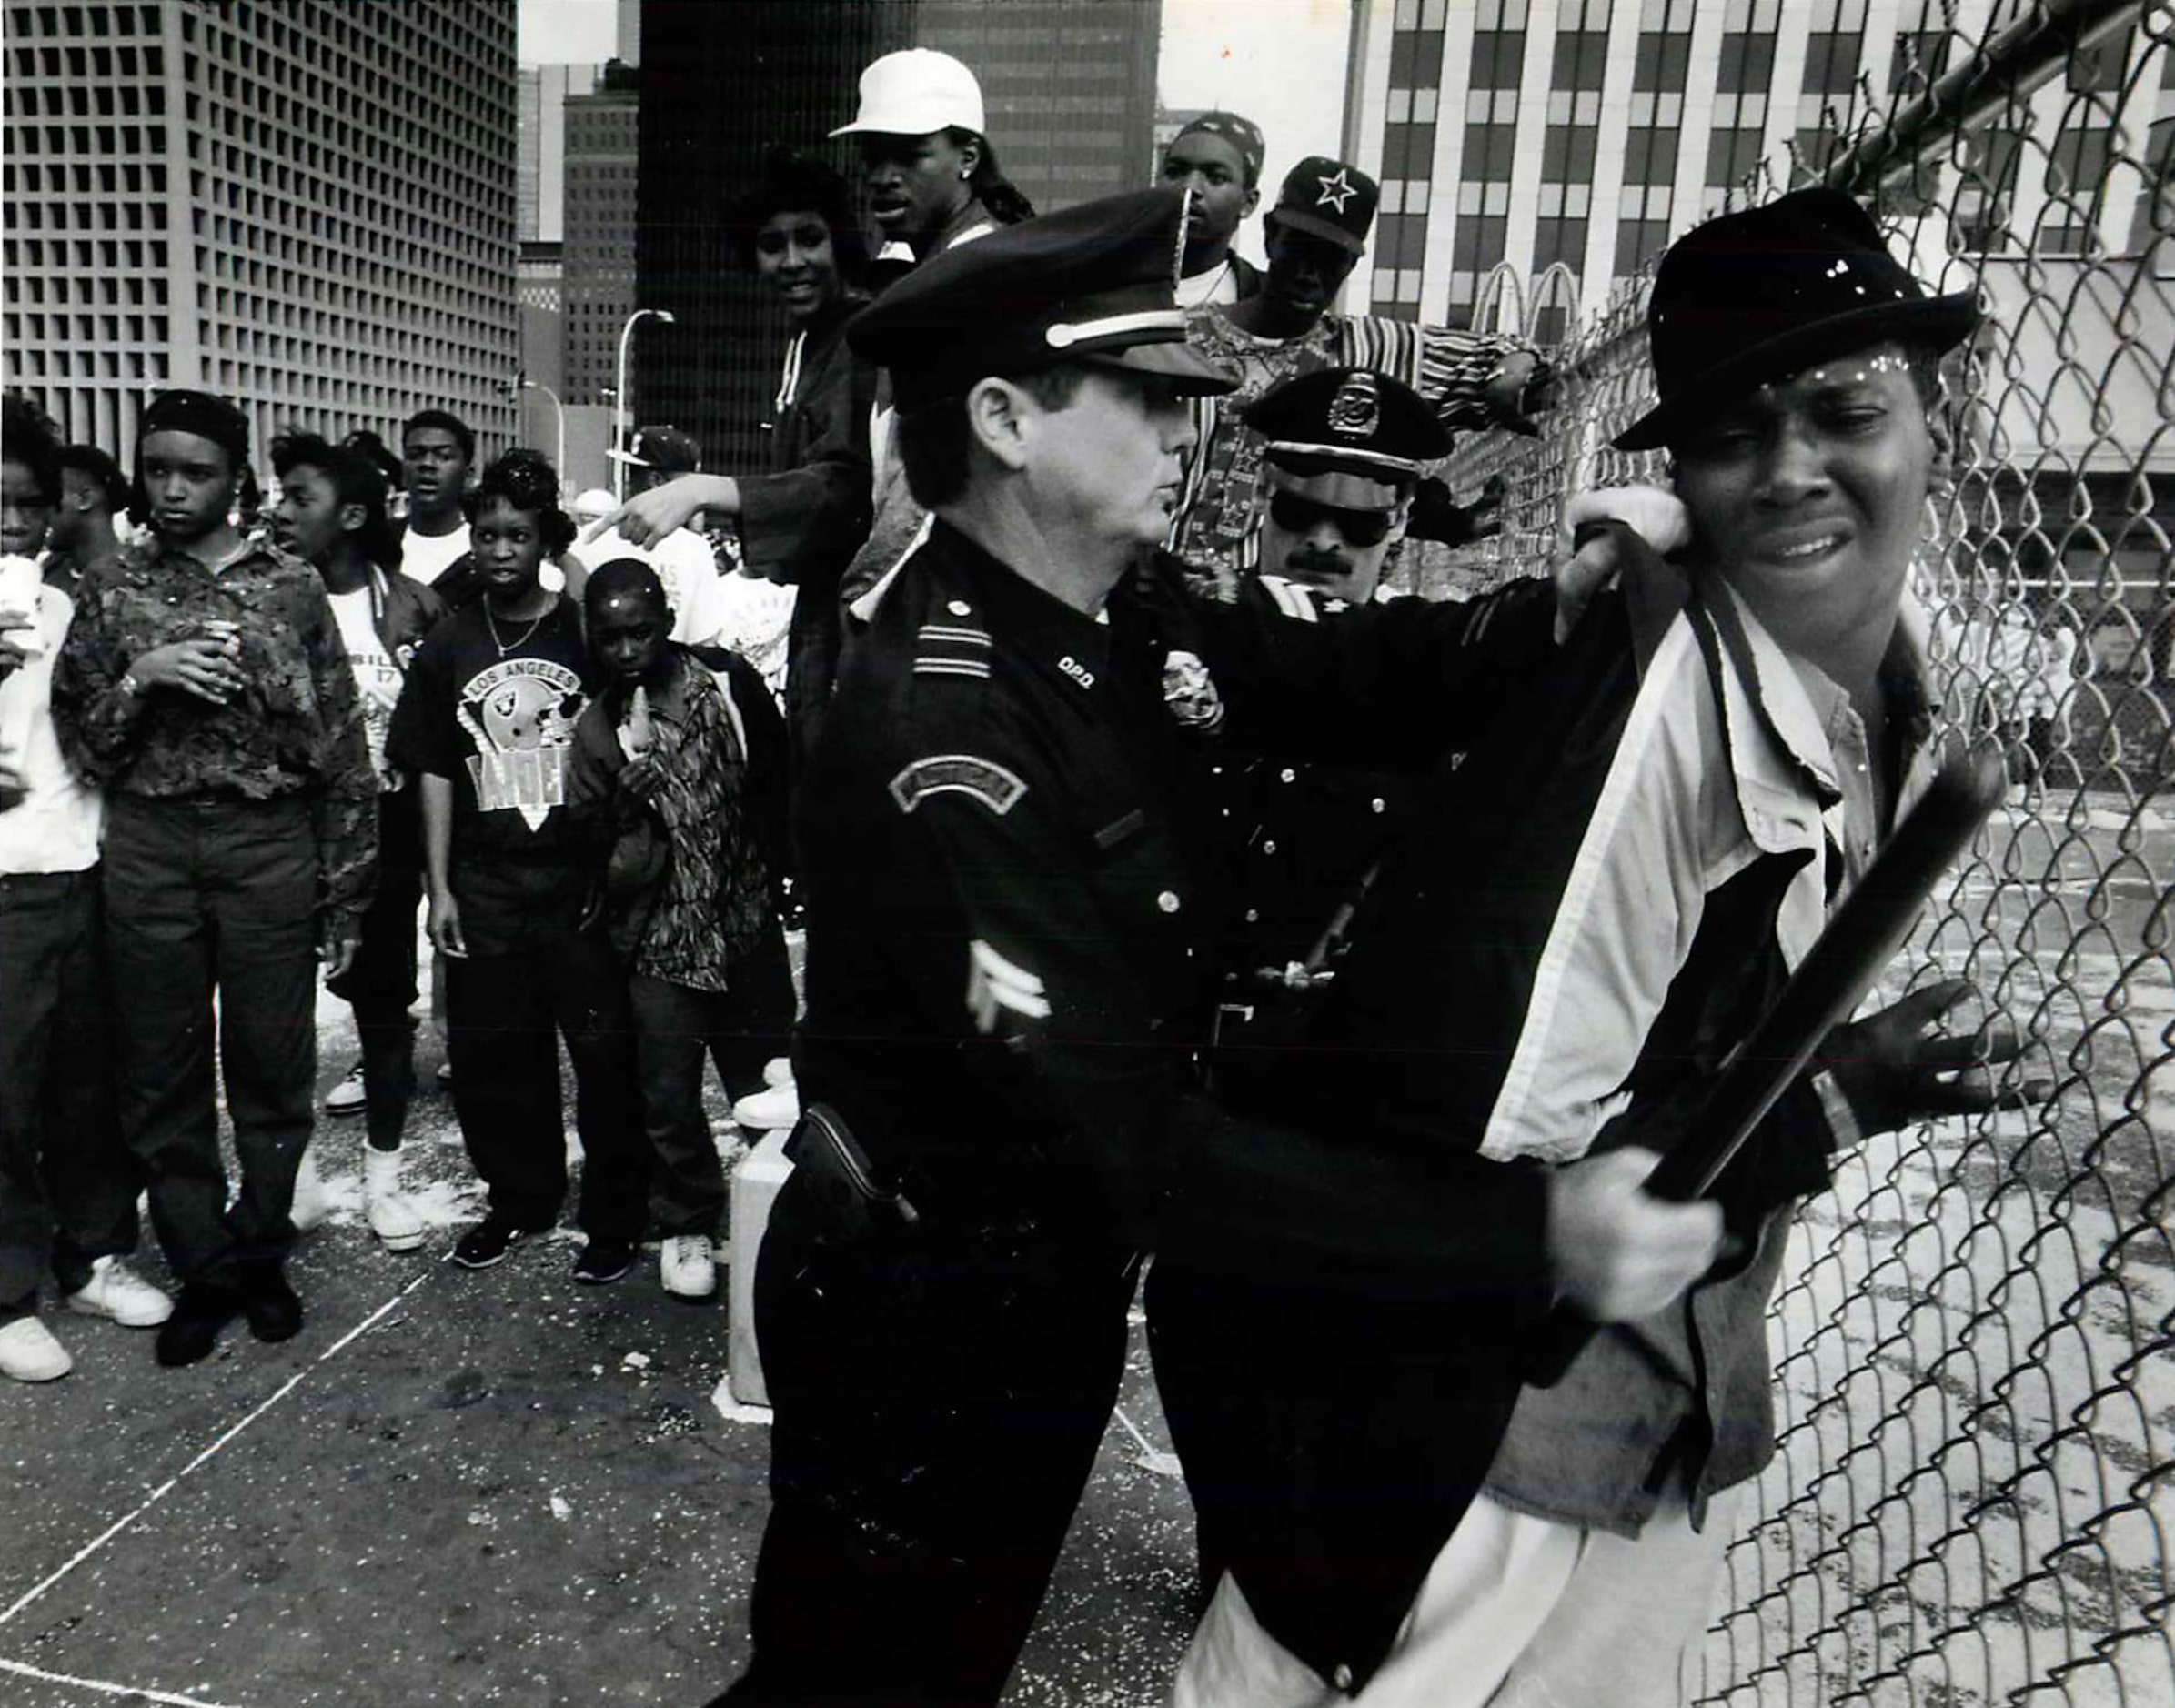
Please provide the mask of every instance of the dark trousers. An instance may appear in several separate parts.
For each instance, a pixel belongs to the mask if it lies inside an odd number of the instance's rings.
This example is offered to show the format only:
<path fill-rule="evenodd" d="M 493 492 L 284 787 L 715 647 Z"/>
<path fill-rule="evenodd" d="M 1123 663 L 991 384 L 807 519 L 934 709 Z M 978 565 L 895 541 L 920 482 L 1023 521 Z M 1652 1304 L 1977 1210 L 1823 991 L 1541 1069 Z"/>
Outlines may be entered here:
<path fill-rule="evenodd" d="M 714 1234 L 724 1211 L 727 1192 L 723 1172 L 701 1104 L 702 1077 L 706 1054 L 734 1100 L 763 1090 L 762 1070 L 768 1059 L 788 1053 L 795 1002 L 783 938 L 773 921 L 759 949 L 730 970 L 730 989 L 722 992 L 697 990 L 636 973 L 628 982 L 636 1034 L 645 1130 L 655 1164 L 649 1192 L 649 1217 L 664 1235 Z"/>
<path fill-rule="evenodd" d="M 633 1242 L 641 1237 L 650 1165 L 641 1126 L 633 1038 L 628 1017 L 623 970 L 599 932 L 577 932 L 569 922 L 536 922 L 509 953 L 447 959 L 448 1039 L 455 1106 L 470 1160 L 488 1188 L 490 1211 L 529 1231 L 553 1226 L 568 1191 L 557 1040 L 563 1035 L 576 1080 L 576 1127 L 585 1155 L 578 1222 L 592 1238 Z"/>
<path fill-rule="evenodd" d="M 362 1060 L 368 1141 L 379 1150 L 398 1149 L 414 1091 L 413 1023 L 408 1010 L 417 997 L 417 918 L 421 891 L 421 875 L 412 868 L 381 864 L 378 889 L 361 920 L 358 948 L 347 972 L 327 986 L 353 1008 Z"/>
<path fill-rule="evenodd" d="M 279 1258 L 293 1235 L 289 1217 L 296 1173 L 312 1129 L 315 1062 L 317 852 L 309 811 L 300 800 L 150 799 L 109 794 L 104 859 L 108 975 L 117 997 L 121 1126 L 127 1143 L 149 1171 L 153 1221 L 173 1271 L 185 1281 L 232 1282 L 241 1262 Z M 242 1181 L 231 1209 L 218 1144 L 213 1061 L 216 990 L 218 1052 Z"/>
<path fill-rule="evenodd" d="M 975 1237 L 841 1246 L 822 1241 L 821 1215 L 797 1173 L 781 1191 L 758 1261 L 755 1308 L 772 1412 L 771 1504 L 750 1604 L 753 1662 L 720 1703 L 952 1708 L 995 1703 L 1027 1635 L 1117 1398 L 1136 1261 L 1113 1248 Z"/>
<path fill-rule="evenodd" d="M 139 1237 L 136 1206 L 143 1172 L 122 1141 L 114 1096 L 115 1037 L 101 954 L 99 876 L 96 868 L 79 873 L 0 875 L 0 1322 L 35 1309 L 36 1290 L 49 1274 L 68 1293 L 86 1284 L 95 1258 L 133 1251 Z"/>

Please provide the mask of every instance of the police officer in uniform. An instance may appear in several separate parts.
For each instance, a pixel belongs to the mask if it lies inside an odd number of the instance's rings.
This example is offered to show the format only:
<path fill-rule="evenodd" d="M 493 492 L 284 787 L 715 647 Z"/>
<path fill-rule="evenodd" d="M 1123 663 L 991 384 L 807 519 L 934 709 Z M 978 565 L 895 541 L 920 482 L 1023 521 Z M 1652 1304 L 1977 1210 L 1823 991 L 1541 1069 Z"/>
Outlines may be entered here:
<path fill-rule="evenodd" d="M 1164 530 L 1191 431 L 1184 398 L 1228 382 L 1190 349 L 1172 295 L 1183 225 L 1182 193 L 1151 189 L 1022 224 L 926 261 L 855 324 L 855 349 L 892 372 L 905 475 L 935 524 L 887 587 L 849 657 L 801 801 L 809 899 L 807 1011 L 797 1052 L 805 1117 L 759 1261 L 755 1306 L 773 1413 L 770 1513 L 751 1600 L 752 1663 L 720 1703 L 952 1704 L 995 1703 L 1028 1630 L 1116 1397 L 1139 1252 L 1153 1245 L 1244 1264 L 1266 1248 L 1449 1293 L 1483 1286 L 1502 1311 L 1531 1317 L 1564 1285 L 1605 1317 L 1687 1282 L 1707 1264 L 1714 1233 L 1702 1213 L 1626 1197 L 1596 1175 L 1497 1168 L 1455 1153 L 1344 1156 L 1319 1140 L 1225 1116 L 1192 1087 L 1198 894 L 1177 834 L 1182 732 L 1162 696 L 1165 648 L 1108 598 Z M 1566 1246 L 1606 1254 L 1608 1287 L 1566 1281 Z M 1450 650 L 1441 677 L 1446 704 L 1482 652 Z"/>
<path fill-rule="evenodd" d="M 1380 751 L 1389 732 L 1374 728 L 1326 764 L 1285 750 L 1249 755 L 1226 728 L 1209 768 L 1230 890 L 1215 950 L 1215 1051 L 1210 1059 L 1212 1089 L 1226 1104 L 1258 1108 L 1274 1096 L 1250 1070 L 1302 1039 L 1313 1002 L 1334 978 L 1349 922 L 1425 777 L 1356 763 Z M 1246 413 L 1245 424 L 1266 441 L 1259 492 L 1259 575 L 1244 583 L 1240 600 L 1302 623 L 1348 623 L 1375 603 L 1385 562 L 1406 527 L 1425 471 L 1450 450 L 1450 435 L 1419 395 L 1395 378 L 1364 368 L 1337 367 L 1290 379 L 1264 397 Z M 1415 710 L 1430 739 L 1441 736 L 1439 716 L 1425 706 Z"/>

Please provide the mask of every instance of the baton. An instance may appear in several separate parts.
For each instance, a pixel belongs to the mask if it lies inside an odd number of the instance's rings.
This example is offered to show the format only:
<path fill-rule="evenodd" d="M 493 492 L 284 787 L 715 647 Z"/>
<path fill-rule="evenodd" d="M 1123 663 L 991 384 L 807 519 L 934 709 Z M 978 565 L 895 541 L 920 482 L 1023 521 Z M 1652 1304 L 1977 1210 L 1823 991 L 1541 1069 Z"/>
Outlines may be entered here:
<path fill-rule="evenodd" d="M 1942 875 L 1970 843 L 2005 793 L 2006 775 L 1999 750 L 1990 743 L 1951 756 L 1836 911 L 1752 1032 L 1730 1053 L 1680 1140 L 1652 1170 L 1643 1189 L 1656 1198 L 1686 1203 L 1705 1197 L 1834 1026 L 1848 1020 L 1904 940 Z M 1544 1321 L 1525 1364 L 1527 1383 L 1545 1390 L 1559 1381 L 1597 1325 L 1575 1305 L 1561 1301 Z"/>

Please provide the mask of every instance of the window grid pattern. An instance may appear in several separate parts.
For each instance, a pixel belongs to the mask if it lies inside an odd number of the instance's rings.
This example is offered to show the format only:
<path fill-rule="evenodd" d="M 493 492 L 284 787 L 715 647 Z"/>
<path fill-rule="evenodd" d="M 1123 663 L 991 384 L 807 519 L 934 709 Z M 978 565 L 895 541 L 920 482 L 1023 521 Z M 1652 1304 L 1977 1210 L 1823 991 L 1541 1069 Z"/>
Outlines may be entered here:
<path fill-rule="evenodd" d="M 143 400 L 164 384 L 199 384 L 243 405 L 262 448 L 285 427 L 388 429 L 426 402 L 450 406 L 502 437 L 512 423 L 499 384 L 514 365 L 514 23 L 512 0 L 406 0 L 395 7 L 317 0 L 54 5 L 6 4 L 5 278 L 0 284 L 6 377 L 38 399 L 70 434 L 126 457 Z"/>

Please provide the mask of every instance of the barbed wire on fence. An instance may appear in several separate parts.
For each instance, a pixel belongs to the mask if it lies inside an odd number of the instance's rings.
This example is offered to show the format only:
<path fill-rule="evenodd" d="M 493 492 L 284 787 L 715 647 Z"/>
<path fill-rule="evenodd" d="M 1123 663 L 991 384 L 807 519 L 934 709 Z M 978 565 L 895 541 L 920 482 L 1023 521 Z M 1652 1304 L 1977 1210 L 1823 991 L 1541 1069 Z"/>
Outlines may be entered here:
<path fill-rule="evenodd" d="M 1696 1697 L 1707 1704 L 2175 1703 L 2169 1488 L 2175 1472 L 2175 7 L 2131 0 L 1904 0 L 1888 91 L 1866 75 L 1724 198 L 1746 206 L 1818 177 L 1866 198 L 1918 273 L 1939 290 L 1978 289 L 1986 327 L 1947 374 L 1958 438 L 1952 486 L 1929 519 L 1916 580 L 1931 618 L 1930 664 L 1948 722 L 2004 744 L 2011 799 L 1928 912 L 1888 991 L 1959 972 L 2028 1030 L 2017 1074 L 2054 1083 L 2044 1106 L 1891 1134 L 1843 1160 L 1834 1191 L 1804 1207 L 1770 1327 L 1777 1353 L 1778 1454 L 1742 1514 Z M 1548 564 L 1566 493 L 1602 484 L 1666 480 L 1666 457 L 1615 452 L 1608 440 L 1651 402 L 1642 276 L 1578 307 L 1556 348 L 1557 405 L 1537 441 L 1491 435 L 1460 446 L 1445 473 L 1462 497 L 1501 481 L 1500 535 L 1410 570 L 1432 595 L 1465 593 Z M 1535 334 L 1548 292 L 1490 279 L 1489 323 Z"/>

